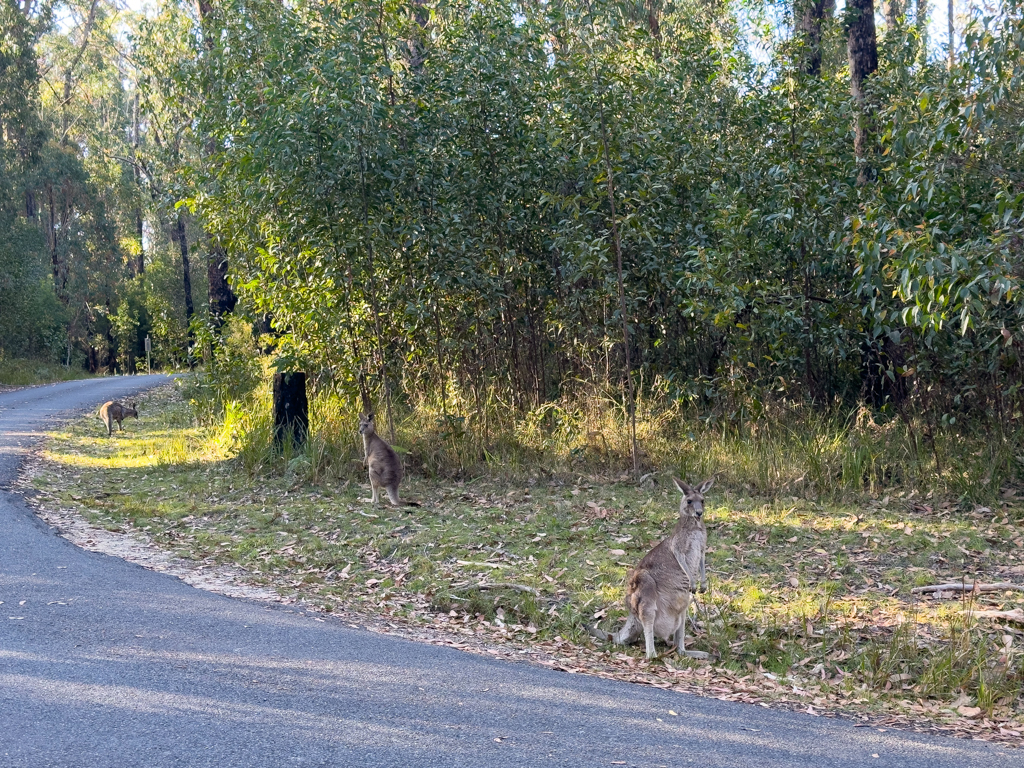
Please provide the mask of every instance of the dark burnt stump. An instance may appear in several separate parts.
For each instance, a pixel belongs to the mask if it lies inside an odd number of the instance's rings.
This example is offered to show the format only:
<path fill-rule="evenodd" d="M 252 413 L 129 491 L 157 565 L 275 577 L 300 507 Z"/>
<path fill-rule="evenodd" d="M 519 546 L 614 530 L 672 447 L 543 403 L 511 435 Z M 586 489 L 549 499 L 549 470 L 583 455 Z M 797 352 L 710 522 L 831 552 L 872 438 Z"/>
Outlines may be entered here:
<path fill-rule="evenodd" d="M 282 449 L 286 435 L 290 435 L 295 446 L 302 446 L 307 438 L 309 424 L 308 411 L 308 402 L 306 392 L 306 375 L 302 371 L 292 373 L 278 373 L 274 375 L 273 388 L 274 441 L 277 451 Z"/>

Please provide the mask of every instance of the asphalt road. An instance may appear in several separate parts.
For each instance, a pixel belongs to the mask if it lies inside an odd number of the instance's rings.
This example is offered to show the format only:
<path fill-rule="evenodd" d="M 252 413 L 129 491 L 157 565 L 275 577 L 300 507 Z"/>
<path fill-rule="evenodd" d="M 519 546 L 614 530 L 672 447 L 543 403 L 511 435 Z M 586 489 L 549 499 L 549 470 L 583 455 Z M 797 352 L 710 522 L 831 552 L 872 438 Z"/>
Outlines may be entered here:
<path fill-rule="evenodd" d="M 161 376 L 81 381 L 0 393 L 0 768 L 186 767 L 397 766 L 687 766 L 957 766 L 1021 766 L 1017 751 L 984 743 L 852 727 L 853 723 L 696 697 L 479 657 L 447 648 L 408 642 L 313 618 L 282 606 L 259 604 L 199 591 L 176 579 L 105 555 L 83 551 L 51 532 L 9 488 L 24 450 L 48 423 L 165 381 Z"/>

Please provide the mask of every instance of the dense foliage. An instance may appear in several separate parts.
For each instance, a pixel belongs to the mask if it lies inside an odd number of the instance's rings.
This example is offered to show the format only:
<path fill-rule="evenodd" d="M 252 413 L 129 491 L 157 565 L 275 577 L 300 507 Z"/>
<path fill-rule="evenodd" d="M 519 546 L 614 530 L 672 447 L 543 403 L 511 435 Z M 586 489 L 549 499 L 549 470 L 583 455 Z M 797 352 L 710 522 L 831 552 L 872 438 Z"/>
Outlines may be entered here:
<path fill-rule="evenodd" d="M 5 0 L 0 7 L 0 350 L 0 358 L 32 358 L 76 368 L 133 372 L 144 357 L 144 337 L 151 335 L 157 365 L 180 363 L 188 351 L 178 230 L 171 225 L 175 203 L 185 192 L 172 182 L 178 169 L 161 162 L 162 99 L 151 82 L 155 74 L 131 48 L 127 34 L 143 24 L 141 18 L 118 9 L 117 3 L 95 0 L 61 2 Z M 190 221 L 185 236 L 194 242 L 200 234 Z"/>
<path fill-rule="evenodd" d="M 196 202 L 231 244 L 236 283 L 250 307 L 270 314 L 288 352 L 336 380 L 364 368 L 434 388 L 453 370 L 459 383 L 496 384 L 526 402 L 541 403 L 577 379 L 619 381 L 623 363 L 614 239 L 620 237 L 632 362 L 646 377 L 671 377 L 685 394 L 754 385 L 820 399 L 865 395 L 865 347 L 878 345 L 884 373 L 929 385 L 957 377 L 1002 397 L 1019 375 L 1019 53 L 1020 15 L 1016 7 L 973 27 L 968 56 L 950 73 L 942 63 L 918 65 L 915 31 L 903 23 L 886 30 L 883 65 L 869 86 L 877 111 L 877 166 L 873 182 L 859 187 L 850 129 L 852 108 L 843 66 L 806 77 L 780 52 L 777 61 L 759 65 L 746 56 L 730 7 L 680 4 L 664 9 L 653 36 L 649 18 L 627 5 L 443 5 L 420 17 L 416 6 L 244 4 L 213 18 L 221 34 L 188 85 L 206 94 L 202 127 L 219 148 Z M 842 46 L 841 31 L 831 28 L 824 45 Z"/>
<path fill-rule="evenodd" d="M 862 403 L 907 421 L 923 417 L 933 448 L 936 425 L 968 420 L 1015 430 L 1023 404 L 1021 275 L 1022 7 L 1008 0 L 992 16 L 961 19 L 961 40 L 951 55 L 924 41 L 928 21 L 893 0 L 874 28 L 857 2 L 835 17 L 828 3 L 740 4 L 692 2 L 463 3 L 230 1 L 185 8 L 168 1 L 151 19 L 129 18 L 116 36 L 95 2 L 77 11 L 85 22 L 69 32 L 50 25 L 46 13 L 5 4 L 5 78 L 48 84 L 37 63 L 70 73 L 72 99 L 24 101 L 31 88 L 4 89 L 3 124 L 26 148 L 4 144 L 3 246 L 26 242 L 3 289 L 18 297 L 5 312 L 4 350 L 58 348 L 94 353 L 104 333 L 113 354 L 131 355 L 143 333 L 156 333 L 179 358 L 187 348 L 186 319 L 205 313 L 183 297 L 189 247 L 199 246 L 212 280 L 226 253 L 239 316 L 261 330 L 279 368 L 304 368 L 320 383 L 353 396 L 361 373 L 390 405 L 430 402 L 449 413 L 496 398 L 522 411 L 583 392 L 610 391 L 628 408 L 638 393 L 655 391 L 727 420 L 780 399 L 848 408 Z M 45 188 L 80 226 L 46 223 L 18 207 Z M 122 52 L 114 64 L 81 39 L 92 31 Z M 195 338 L 217 349 L 217 318 Z M 17 320 L 30 314 L 50 322 L 44 329 Z M 53 290 L 42 290 L 51 261 Z"/>

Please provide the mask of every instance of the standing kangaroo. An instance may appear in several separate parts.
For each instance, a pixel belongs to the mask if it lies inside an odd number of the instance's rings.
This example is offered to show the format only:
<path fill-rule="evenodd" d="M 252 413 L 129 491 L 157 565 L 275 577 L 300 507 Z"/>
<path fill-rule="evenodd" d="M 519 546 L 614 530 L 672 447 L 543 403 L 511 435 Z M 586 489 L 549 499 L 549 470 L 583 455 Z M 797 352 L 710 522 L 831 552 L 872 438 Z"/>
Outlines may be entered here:
<path fill-rule="evenodd" d="M 591 634 L 599 639 L 624 644 L 635 642 L 643 634 L 648 659 L 655 657 L 654 636 L 672 643 L 680 654 L 695 658 L 707 658 L 708 653 L 685 650 L 685 626 L 692 593 L 706 585 L 705 558 L 707 535 L 703 517 L 704 494 L 712 487 L 713 479 L 705 481 L 695 488 L 673 477 L 673 482 L 683 495 L 680 505 L 680 519 L 671 535 L 653 548 L 630 575 L 627 585 L 626 600 L 629 615 L 623 628 L 614 634 L 592 626 Z"/>
<path fill-rule="evenodd" d="M 108 431 L 108 437 L 112 435 L 113 424 L 116 420 L 120 431 L 124 431 L 122 422 L 124 418 L 131 417 L 138 419 L 138 413 L 135 401 L 127 406 L 115 401 L 108 401 L 101 406 L 99 412 L 99 417 L 103 420 L 107 427 Z"/>
<path fill-rule="evenodd" d="M 384 488 L 391 503 L 396 506 L 400 505 L 398 489 L 403 476 L 402 464 L 394 449 L 376 433 L 373 413 L 359 417 L 359 431 L 363 438 L 364 454 L 364 463 L 367 467 L 372 491 L 372 499 L 361 499 L 376 504 L 378 500 L 378 488 Z"/>

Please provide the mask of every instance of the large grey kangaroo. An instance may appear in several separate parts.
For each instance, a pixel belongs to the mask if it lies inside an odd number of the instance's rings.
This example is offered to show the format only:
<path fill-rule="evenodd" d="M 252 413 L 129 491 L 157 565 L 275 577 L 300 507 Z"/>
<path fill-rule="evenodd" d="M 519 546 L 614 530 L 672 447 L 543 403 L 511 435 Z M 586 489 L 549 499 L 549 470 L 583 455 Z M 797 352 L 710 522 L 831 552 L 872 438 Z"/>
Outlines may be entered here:
<path fill-rule="evenodd" d="M 138 419 L 138 413 L 136 403 L 131 403 L 129 407 L 115 401 L 109 401 L 100 406 L 99 415 L 107 427 L 108 431 L 108 436 L 112 436 L 112 430 L 115 420 L 118 425 L 120 431 L 124 431 L 122 422 L 124 418 L 131 417 Z"/>
<path fill-rule="evenodd" d="M 361 500 L 376 504 L 378 500 L 378 489 L 383 487 L 391 503 L 397 506 L 401 504 L 398 493 L 399 485 L 403 477 L 403 469 L 401 461 L 393 448 L 376 433 L 373 413 L 359 416 L 359 431 L 362 436 L 364 448 L 364 462 L 367 467 L 373 498 Z"/>
<path fill-rule="evenodd" d="M 679 520 L 672 534 L 653 548 L 630 575 L 627 585 L 626 604 L 630 614 L 620 632 L 611 633 L 592 626 L 591 635 L 620 644 L 631 644 L 643 634 L 648 659 L 655 656 L 654 637 L 658 637 L 673 644 L 679 654 L 695 658 L 707 658 L 708 653 L 685 650 L 685 629 L 688 610 L 693 592 L 704 587 L 706 580 L 705 556 L 707 537 L 703 516 L 704 495 L 712 486 L 713 478 L 694 487 L 673 477 L 673 481 L 683 496 L 680 505 Z"/>

